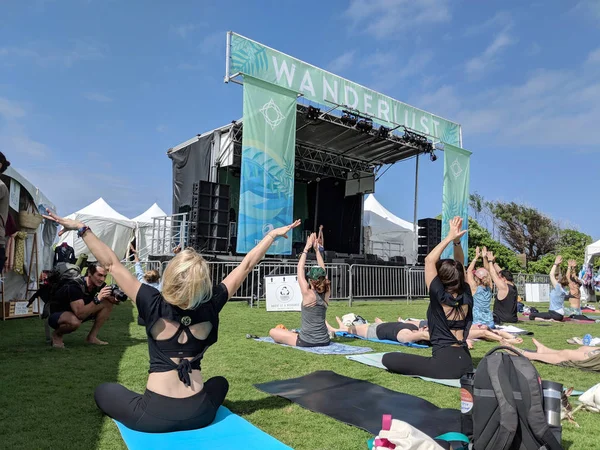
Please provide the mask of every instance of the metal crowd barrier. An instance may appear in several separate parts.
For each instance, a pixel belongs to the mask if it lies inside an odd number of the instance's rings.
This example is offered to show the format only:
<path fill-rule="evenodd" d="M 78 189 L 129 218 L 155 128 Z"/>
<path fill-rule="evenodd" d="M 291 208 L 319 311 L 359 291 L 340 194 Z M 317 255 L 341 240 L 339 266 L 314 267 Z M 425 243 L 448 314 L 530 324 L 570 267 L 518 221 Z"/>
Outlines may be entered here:
<path fill-rule="evenodd" d="M 417 298 L 424 298 L 428 296 L 423 267 L 347 264 L 327 263 L 326 267 L 327 275 L 331 282 L 331 300 L 347 300 L 350 307 L 354 299 L 371 300 L 388 298 L 392 299 L 396 298 L 410 300 Z M 264 283 L 264 279 L 269 276 L 296 275 L 297 271 L 297 264 L 266 261 L 258 264 L 243 282 L 238 291 L 231 298 L 235 300 L 246 300 L 250 306 L 259 305 L 260 299 L 264 299 L 266 295 Z M 550 284 L 550 276 L 545 274 L 520 274 L 514 274 L 514 282 L 521 297 L 526 300 L 525 295 L 525 283 L 531 283 Z M 239 266 L 240 262 L 224 262 L 208 262 L 213 284 L 220 283 L 232 271 Z M 156 269 L 163 274 L 168 262 L 152 261 L 140 261 L 144 270 Z M 122 261 L 125 266 L 134 274 L 134 263 L 130 261 Z"/>

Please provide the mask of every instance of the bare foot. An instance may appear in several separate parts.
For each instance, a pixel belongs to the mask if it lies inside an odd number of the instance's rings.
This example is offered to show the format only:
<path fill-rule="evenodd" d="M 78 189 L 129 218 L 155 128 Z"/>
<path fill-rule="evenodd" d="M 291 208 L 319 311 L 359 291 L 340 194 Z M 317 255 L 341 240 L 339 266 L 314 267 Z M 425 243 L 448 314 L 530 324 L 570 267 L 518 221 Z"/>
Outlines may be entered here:
<path fill-rule="evenodd" d="M 380 318 L 376 317 L 375 319 L 375 323 L 378 324 L 383 323 L 383 322 Z"/>
<path fill-rule="evenodd" d="M 536 347 L 538 353 L 544 353 L 548 351 L 549 349 L 534 338 L 532 338 L 532 341 Z"/>
<path fill-rule="evenodd" d="M 502 340 L 506 343 L 511 344 L 519 344 L 523 343 L 523 339 L 522 338 L 514 337 L 512 338 L 505 338 Z"/>
<path fill-rule="evenodd" d="M 400 315 L 397 320 L 399 322 L 404 322 L 404 321 Z"/>
<path fill-rule="evenodd" d="M 338 316 L 336 316 L 336 320 L 338 324 L 339 328 L 340 331 L 344 331 L 348 332 L 349 331 L 349 327 L 346 327 Z"/>
<path fill-rule="evenodd" d="M 473 349 L 473 340 L 469 339 L 467 339 L 467 343 L 468 349 Z"/>
<path fill-rule="evenodd" d="M 65 348 L 64 342 L 63 341 L 63 337 L 58 335 L 54 330 L 51 335 L 51 340 L 52 340 L 51 344 L 53 348 Z"/>
<path fill-rule="evenodd" d="M 92 338 L 88 337 L 87 339 L 86 337 L 86 343 L 96 345 L 108 345 L 108 342 L 103 341 L 99 339 L 96 337 Z"/>
<path fill-rule="evenodd" d="M 333 328 L 326 320 L 325 324 L 326 322 L 326 326 L 328 330 L 328 332 L 330 332 L 331 334 L 331 332 L 335 333 L 337 331 L 343 331 L 341 330 L 340 330 Z"/>

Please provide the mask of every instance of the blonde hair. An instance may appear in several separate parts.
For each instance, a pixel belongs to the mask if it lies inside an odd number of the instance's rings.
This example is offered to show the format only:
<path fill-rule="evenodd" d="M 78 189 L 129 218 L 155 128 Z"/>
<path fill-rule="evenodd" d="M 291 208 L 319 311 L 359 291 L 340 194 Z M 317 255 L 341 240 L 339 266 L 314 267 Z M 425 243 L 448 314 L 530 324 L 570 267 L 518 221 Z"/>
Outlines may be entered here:
<path fill-rule="evenodd" d="M 166 268 L 163 275 L 162 296 L 169 303 L 182 309 L 194 309 L 210 299 L 212 291 L 212 282 L 208 265 L 204 259 L 194 249 L 185 249 L 175 256 L 170 262 Z"/>
<path fill-rule="evenodd" d="M 154 269 L 145 272 L 144 276 L 143 274 L 144 280 L 148 283 L 156 283 L 160 280 L 160 276 L 158 271 Z"/>

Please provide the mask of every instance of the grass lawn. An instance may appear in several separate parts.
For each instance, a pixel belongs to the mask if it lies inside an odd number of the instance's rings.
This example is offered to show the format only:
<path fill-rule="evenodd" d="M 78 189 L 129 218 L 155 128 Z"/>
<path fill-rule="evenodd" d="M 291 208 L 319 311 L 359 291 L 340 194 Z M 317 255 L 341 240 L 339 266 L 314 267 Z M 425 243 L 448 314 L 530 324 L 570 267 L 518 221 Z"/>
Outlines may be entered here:
<path fill-rule="evenodd" d="M 118 382 L 137 392 L 143 392 L 147 376 L 148 358 L 144 329 L 135 323 L 135 307 L 128 303 L 115 308 L 113 315 L 99 335 L 111 344 L 105 347 L 86 346 L 83 341 L 91 324 L 86 324 L 77 332 L 65 338 L 66 350 L 55 350 L 45 345 L 42 321 L 37 319 L 16 319 L 0 323 L 0 449 L 126 449 L 114 423 L 99 412 L 93 400 L 94 387 L 103 382 Z M 341 356 L 315 355 L 287 348 L 245 339 L 245 333 L 265 335 L 272 326 L 282 322 L 289 328 L 299 327 L 300 313 L 268 313 L 263 309 L 251 309 L 244 303 L 229 303 L 222 313 L 219 341 L 207 352 L 202 365 L 205 378 L 224 374 L 231 386 L 224 405 L 294 449 L 365 449 L 369 433 L 303 409 L 285 400 L 264 394 L 252 386 L 257 383 L 300 376 L 316 370 L 333 370 L 340 374 L 376 383 L 391 389 L 419 396 L 441 407 L 460 408 L 459 390 L 393 374 L 350 361 Z M 399 316 L 424 318 L 427 305 L 426 301 L 398 302 L 357 302 L 350 311 L 346 303 L 335 303 L 329 308 L 328 319 L 353 311 L 371 321 L 376 315 L 391 322 Z M 600 336 L 600 324 L 553 324 L 549 326 L 521 323 L 546 345 L 557 348 L 568 348 L 567 338 L 591 333 Z M 599 416 L 588 412 L 578 412 L 575 417 L 581 428 L 563 422 L 563 445 L 571 450 L 600 448 L 597 435 Z M 600 381 L 599 374 L 535 363 L 542 377 L 584 390 Z M 494 344 L 478 341 L 472 353 L 476 363 Z M 353 340 L 352 345 L 372 347 L 375 352 L 392 351 L 397 347 Z M 429 355 L 431 351 L 400 347 L 401 351 Z M 526 337 L 523 347 L 533 348 L 530 338 Z"/>

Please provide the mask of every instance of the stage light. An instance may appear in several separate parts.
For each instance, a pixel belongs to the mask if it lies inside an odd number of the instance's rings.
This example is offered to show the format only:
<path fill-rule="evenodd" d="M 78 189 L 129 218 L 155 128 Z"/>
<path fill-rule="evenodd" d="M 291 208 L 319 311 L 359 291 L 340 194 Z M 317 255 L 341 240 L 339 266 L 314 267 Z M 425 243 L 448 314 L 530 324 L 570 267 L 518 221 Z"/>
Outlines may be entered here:
<path fill-rule="evenodd" d="M 390 131 L 390 129 L 383 126 L 380 126 L 380 128 L 378 130 L 377 136 L 382 139 L 387 139 Z"/>
<path fill-rule="evenodd" d="M 430 154 L 430 158 L 431 162 L 435 162 L 437 159 L 437 157 L 433 151 L 431 151 Z"/>
<path fill-rule="evenodd" d="M 369 133 L 373 128 L 373 122 L 370 120 L 364 120 L 364 119 L 357 122 L 356 127 L 359 131 L 366 133 Z"/>
<path fill-rule="evenodd" d="M 308 109 L 306 115 L 309 120 L 318 120 L 320 115 L 320 112 L 321 110 L 312 106 L 308 106 Z"/>
<path fill-rule="evenodd" d="M 341 122 L 346 125 L 352 127 L 356 125 L 357 121 L 357 119 L 349 114 L 345 113 L 341 116 Z"/>

